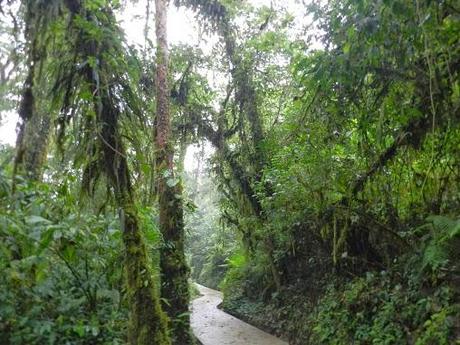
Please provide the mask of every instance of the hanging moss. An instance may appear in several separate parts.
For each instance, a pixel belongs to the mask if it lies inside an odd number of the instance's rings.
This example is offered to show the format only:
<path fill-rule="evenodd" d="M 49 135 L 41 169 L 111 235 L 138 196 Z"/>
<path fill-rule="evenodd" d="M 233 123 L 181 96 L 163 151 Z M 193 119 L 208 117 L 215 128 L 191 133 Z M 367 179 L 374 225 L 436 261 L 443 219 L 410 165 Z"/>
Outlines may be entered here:
<path fill-rule="evenodd" d="M 118 106 L 119 102 L 114 101 L 117 92 L 114 90 L 119 82 L 118 75 L 112 72 L 113 66 L 104 62 L 104 49 L 120 49 L 115 42 L 108 41 L 103 44 L 94 39 L 80 42 L 85 48 L 82 54 L 84 59 L 98 54 L 100 63 L 95 66 L 86 65 L 81 74 L 85 77 L 93 96 L 93 109 L 96 116 L 96 124 L 101 128 L 97 146 L 93 153 L 94 159 L 97 163 L 94 171 L 90 161 L 86 167 L 89 184 L 96 182 L 100 171 L 106 175 L 115 195 L 116 202 L 120 209 L 120 219 L 123 229 L 123 241 L 125 248 L 125 263 L 127 287 L 127 297 L 130 310 L 130 315 L 128 329 L 128 344 L 133 345 L 171 345 L 168 329 L 168 319 L 161 309 L 158 293 L 153 280 L 145 245 L 139 225 L 139 220 L 133 199 L 133 190 L 126 152 L 120 133 L 120 118 L 122 114 Z M 89 11 L 85 13 L 87 21 L 94 24 L 94 14 Z M 79 35 L 77 39 L 84 39 L 84 35 Z M 108 79 L 109 75 L 114 75 L 114 79 Z M 114 36 L 106 36 L 108 40 Z"/>

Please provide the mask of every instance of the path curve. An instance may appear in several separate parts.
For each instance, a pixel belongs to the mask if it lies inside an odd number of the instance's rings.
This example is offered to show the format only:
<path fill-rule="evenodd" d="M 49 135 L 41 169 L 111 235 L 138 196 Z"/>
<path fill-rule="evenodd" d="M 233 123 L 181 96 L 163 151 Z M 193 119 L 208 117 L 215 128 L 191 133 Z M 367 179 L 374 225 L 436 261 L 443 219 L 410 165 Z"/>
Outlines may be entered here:
<path fill-rule="evenodd" d="M 198 284 L 196 284 L 202 296 L 194 300 L 192 304 L 191 325 L 194 333 L 202 343 L 204 345 L 288 345 L 288 343 L 240 320 L 228 314 L 217 308 L 222 301 L 222 294 L 218 291 L 210 289 Z"/>

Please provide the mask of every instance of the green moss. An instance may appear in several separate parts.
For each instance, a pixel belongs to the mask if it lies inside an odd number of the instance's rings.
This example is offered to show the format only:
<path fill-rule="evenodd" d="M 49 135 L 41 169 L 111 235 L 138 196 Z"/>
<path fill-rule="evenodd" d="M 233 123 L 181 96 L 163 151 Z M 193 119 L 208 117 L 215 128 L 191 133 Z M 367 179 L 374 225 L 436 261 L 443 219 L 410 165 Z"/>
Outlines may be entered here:
<path fill-rule="evenodd" d="M 190 299 L 189 287 L 188 282 L 189 272 L 184 251 L 184 226 L 182 198 L 181 200 L 182 190 L 181 185 L 169 186 L 166 179 L 161 179 L 159 189 L 160 196 L 159 200 L 160 206 L 160 229 L 163 235 L 164 243 L 161 253 L 160 263 L 162 276 L 162 283 L 161 294 L 168 302 L 163 308 L 171 319 L 171 324 L 173 343 L 180 345 L 194 344 L 194 339 L 190 330 L 190 317 L 188 308 Z"/>
<path fill-rule="evenodd" d="M 161 309 L 158 293 L 155 288 L 143 239 L 139 230 L 136 214 L 132 211 L 124 215 L 124 225 L 123 238 L 126 249 L 126 270 L 128 293 L 128 298 L 130 309 L 129 331 L 128 338 L 130 344 L 135 345 L 165 345 L 172 344 L 168 332 L 168 319 L 165 313 Z"/>

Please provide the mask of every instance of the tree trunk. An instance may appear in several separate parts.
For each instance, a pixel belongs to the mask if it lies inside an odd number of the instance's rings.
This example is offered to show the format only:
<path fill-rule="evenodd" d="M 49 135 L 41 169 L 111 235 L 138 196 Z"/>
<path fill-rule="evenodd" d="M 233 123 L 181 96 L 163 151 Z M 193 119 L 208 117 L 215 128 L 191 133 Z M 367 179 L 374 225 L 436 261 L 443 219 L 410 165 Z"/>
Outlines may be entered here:
<path fill-rule="evenodd" d="M 37 44 L 39 33 L 32 30 L 32 23 L 35 19 L 36 15 L 27 4 L 25 19 L 26 23 L 25 36 L 27 40 L 27 58 L 28 70 L 26 79 L 24 83 L 20 104 L 18 112 L 21 121 L 16 146 L 16 156 L 14 162 L 14 177 L 18 174 L 23 175 L 32 180 L 40 181 L 42 178 L 43 168 L 46 158 L 50 128 L 50 118 L 48 114 L 41 111 L 36 98 L 36 69 L 42 61 L 44 57 L 39 54 Z M 15 188 L 15 181 L 13 181 L 13 191 Z"/>
<path fill-rule="evenodd" d="M 120 215 L 120 219 L 123 230 L 123 240 L 126 252 L 125 261 L 127 284 L 128 299 L 130 307 L 130 314 L 128 340 L 129 344 L 134 345 L 166 345 L 171 344 L 167 330 L 167 320 L 166 315 L 162 312 L 159 300 L 149 267 L 145 245 L 139 227 L 138 217 L 133 206 L 125 202 L 121 208 Z"/>
<path fill-rule="evenodd" d="M 156 92 L 157 101 L 156 128 L 157 163 L 160 218 L 160 229 L 163 235 L 164 243 L 161 253 L 160 264 L 162 275 L 162 286 L 161 291 L 162 295 L 167 301 L 164 308 L 172 321 L 172 333 L 173 343 L 179 345 L 193 344 L 193 339 L 190 329 L 188 277 L 189 271 L 186 263 L 184 251 L 184 229 L 182 197 L 182 187 L 174 178 L 173 163 L 173 149 L 170 143 L 171 130 L 169 106 L 168 68 L 167 25 L 167 0 L 156 0 L 155 26 L 156 27 L 157 45 Z"/>
<path fill-rule="evenodd" d="M 95 115 L 97 137 L 98 165 L 107 177 L 107 182 L 114 192 L 116 204 L 119 208 L 120 222 L 122 230 L 122 238 L 125 248 L 125 271 L 127 283 L 127 300 L 130 310 L 128 330 L 128 344 L 133 345 L 170 345 L 171 341 L 168 332 L 168 319 L 161 309 L 158 287 L 155 285 L 135 203 L 133 199 L 133 194 L 127 156 L 119 130 L 121 114 L 117 104 L 113 102 L 113 94 L 116 87 L 107 77 L 119 71 L 113 71 L 110 65 L 105 62 L 104 50 L 111 42 L 101 42 L 92 38 L 88 39 L 80 26 L 76 25 L 79 33 L 75 47 L 83 47 L 79 54 L 83 62 L 93 57 L 97 57 L 97 65 L 86 64 L 81 72 L 92 96 L 92 104 Z M 71 25 L 75 25 L 72 18 L 82 18 L 97 26 L 105 26 L 106 30 L 115 29 L 109 25 L 116 22 L 114 15 L 109 8 L 105 8 L 107 21 L 95 23 L 94 9 L 85 8 L 85 3 L 75 0 L 66 0 L 65 4 L 72 15 Z"/>
<path fill-rule="evenodd" d="M 103 124 L 101 132 L 105 172 L 114 191 L 117 204 L 120 209 L 120 221 L 122 228 L 122 237 L 125 248 L 125 264 L 128 301 L 130 308 L 130 317 L 128 331 L 128 342 L 132 345 L 170 345 L 171 341 L 167 329 L 168 320 L 161 308 L 160 301 L 149 264 L 149 260 L 141 230 L 135 204 L 132 195 L 132 189 L 128 164 L 124 147 L 118 129 L 117 121 L 119 114 L 105 92 L 101 92 L 101 88 L 97 88 L 91 68 L 88 68 L 87 75 L 92 87 L 93 94 L 95 98 L 95 111 L 98 117 L 98 122 Z"/>
<path fill-rule="evenodd" d="M 43 174 L 43 168 L 45 164 L 49 138 L 50 128 L 50 120 L 49 116 L 37 112 L 33 112 L 31 117 L 27 119 L 22 118 L 22 122 L 20 126 L 20 130 L 18 135 L 14 171 L 15 175 L 18 174 L 23 175 L 28 178 L 35 181 L 41 181 Z"/>

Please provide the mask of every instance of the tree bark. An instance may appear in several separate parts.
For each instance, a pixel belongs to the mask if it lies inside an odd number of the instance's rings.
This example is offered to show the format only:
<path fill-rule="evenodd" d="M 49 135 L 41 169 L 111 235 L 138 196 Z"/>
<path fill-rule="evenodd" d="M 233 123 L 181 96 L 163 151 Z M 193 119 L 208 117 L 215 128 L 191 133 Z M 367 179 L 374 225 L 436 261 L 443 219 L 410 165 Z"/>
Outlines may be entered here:
<path fill-rule="evenodd" d="M 184 251 L 184 229 L 182 195 L 182 189 L 180 183 L 174 178 L 173 163 L 173 148 L 170 143 L 171 131 L 171 123 L 169 107 L 168 65 L 169 61 L 167 41 L 167 0 L 156 0 L 155 24 L 157 40 L 156 97 L 157 106 L 156 121 L 157 126 L 156 131 L 157 165 L 160 218 L 160 230 L 163 235 L 164 243 L 161 253 L 160 264 L 162 275 L 162 286 L 161 290 L 162 296 L 168 302 L 163 306 L 172 321 L 172 333 L 173 343 L 179 345 L 193 344 L 193 339 L 190 329 L 188 276 L 189 272 L 186 262 Z"/>
<path fill-rule="evenodd" d="M 23 87 L 21 99 L 18 111 L 21 122 L 19 127 L 19 131 L 16 144 L 16 156 L 14 162 L 14 176 L 18 174 L 23 175 L 31 180 L 40 181 L 42 178 L 44 163 L 45 165 L 50 129 L 50 118 L 49 114 L 43 112 L 40 108 L 36 98 L 36 74 L 37 68 L 45 57 L 40 54 L 38 50 L 38 38 L 41 32 L 33 29 L 36 15 L 30 7 L 31 5 L 26 5 L 25 21 L 26 21 L 25 35 L 27 42 L 27 66 L 28 70 L 26 79 Z M 16 183 L 14 177 L 13 185 L 14 191 Z"/>

